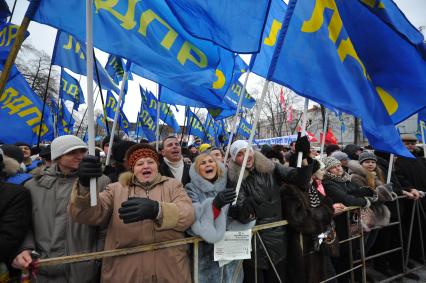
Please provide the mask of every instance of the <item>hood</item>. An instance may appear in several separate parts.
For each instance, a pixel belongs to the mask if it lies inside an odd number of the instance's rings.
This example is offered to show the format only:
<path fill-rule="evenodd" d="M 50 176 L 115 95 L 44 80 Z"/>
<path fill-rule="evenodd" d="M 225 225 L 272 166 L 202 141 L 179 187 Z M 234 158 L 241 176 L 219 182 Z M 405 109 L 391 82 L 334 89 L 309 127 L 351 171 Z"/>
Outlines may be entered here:
<path fill-rule="evenodd" d="M 7 156 L 4 156 L 3 160 L 4 164 L 4 168 L 3 170 L 6 175 L 6 176 L 10 177 L 15 175 L 21 171 L 21 167 L 19 163 L 14 159 Z"/>
<path fill-rule="evenodd" d="M 203 192 L 210 192 L 212 191 L 219 192 L 225 189 L 227 181 L 227 172 L 225 166 L 221 163 L 218 164 L 223 173 L 221 177 L 220 175 L 217 180 L 213 183 L 210 182 L 201 177 L 196 171 L 195 168 L 195 164 L 192 164 L 189 172 L 191 183 Z"/>
<path fill-rule="evenodd" d="M 259 152 L 255 151 L 254 154 L 254 168 L 257 172 L 262 173 L 272 173 L 275 167 L 275 165 L 271 160 L 267 159 L 264 155 Z M 241 167 L 233 161 L 232 160 L 229 162 L 228 171 L 228 176 L 231 181 L 237 183 L 238 179 L 240 173 Z M 244 173 L 243 180 L 249 175 L 249 171 L 246 169 Z"/>

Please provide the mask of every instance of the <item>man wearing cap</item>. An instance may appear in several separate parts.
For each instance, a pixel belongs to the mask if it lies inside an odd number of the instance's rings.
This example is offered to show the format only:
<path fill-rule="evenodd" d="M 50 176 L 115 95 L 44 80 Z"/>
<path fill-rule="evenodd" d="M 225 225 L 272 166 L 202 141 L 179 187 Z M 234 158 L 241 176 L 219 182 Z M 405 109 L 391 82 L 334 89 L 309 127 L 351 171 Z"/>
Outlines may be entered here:
<path fill-rule="evenodd" d="M 297 140 L 295 147 L 295 151 L 303 153 L 303 164 L 302 168 L 295 168 L 285 167 L 268 159 L 259 152 L 254 152 L 248 145 L 247 141 L 241 140 L 235 141 L 231 146 L 230 150 L 231 160 L 228 166 L 228 182 L 227 187 L 235 187 L 238 180 L 245 153 L 248 149 L 248 158 L 241 187 L 238 196 L 237 205 L 231 208 L 230 214 L 242 223 L 247 223 L 256 219 L 256 224 L 265 224 L 283 220 L 282 206 L 281 201 L 281 191 L 283 183 L 290 183 L 303 188 L 308 188 L 312 172 L 312 160 L 309 156 L 310 152 L 310 145 L 306 136 Z M 282 281 L 285 279 L 287 247 L 286 229 L 282 226 L 271 229 L 268 229 L 258 233 L 262 239 L 268 253 Z M 257 272 L 259 282 L 276 282 L 276 276 L 265 251 L 261 245 L 257 245 Z M 249 282 L 254 282 L 255 266 L 254 254 L 250 260 L 245 260 L 243 264 L 245 277 L 248 278 Z"/>
<path fill-rule="evenodd" d="M 184 186 L 190 182 L 189 169 L 190 171 L 190 165 L 186 164 L 183 159 L 181 146 L 178 140 L 175 136 L 170 136 L 165 138 L 162 142 L 162 147 L 161 152 L 162 158 L 159 168 L 161 175 L 177 179 L 179 181 L 181 181 Z"/>
<path fill-rule="evenodd" d="M 90 178 L 97 177 L 97 186 L 102 191 L 109 182 L 108 178 L 102 175 L 101 165 L 98 158 L 94 156 L 87 156 L 87 146 L 80 138 L 70 135 L 66 135 L 54 139 L 51 145 L 51 158 L 53 162 L 52 166 L 43 171 L 24 185 L 30 191 L 32 199 L 32 231 L 28 233 L 19 253 L 13 261 L 13 267 L 20 269 L 27 269 L 32 262 L 31 251 L 37 251 L 43 259 L 97 251 L 100 247 L 99 229 L 92 226 L 74 223 L 67 214 L 67 207 L 70 201 L 73 184 L 77 181 L 89 187 Z M 95 282 L 98 272 L 98 264 L 94 261 L 80 263 L 59 265 L 50 267 L 41 267 L 37 276 L 38 282 Z"/>

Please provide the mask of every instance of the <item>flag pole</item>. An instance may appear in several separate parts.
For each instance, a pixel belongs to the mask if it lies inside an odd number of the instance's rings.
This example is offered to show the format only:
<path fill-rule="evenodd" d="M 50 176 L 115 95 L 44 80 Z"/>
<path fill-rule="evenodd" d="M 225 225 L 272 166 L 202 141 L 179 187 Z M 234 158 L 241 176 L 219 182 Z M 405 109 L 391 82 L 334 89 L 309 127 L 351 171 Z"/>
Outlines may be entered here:
<path fill-rule="evenodd" d="M 302 131 L 301 135 L 302 137 L 306 135 L 307 114 L 308 110 L 309 98 L 305 98 L 304 109 L 303 114 L 302 127 Z M 297 168 L 301 168 L 303 156 L 303 154 L 302 152 L 298 152 L 297 167 Z M 323 135 L 324 137 L 324 134 Z"/>
<path fill-rule="evenodd" d="M 426 127 L 425 128 L 425 123 L 424 121 L 420 121 L 420 125 L 422 140 L 424 155 L 425 159 L 426 157 L 426 151 L 425 136 L 424 131 Z"/>
<path fill-rule="evenodd" d="M 75 135 L 78 136 L 78 134 L 80 130 L 85 117 L 87 113 L 88 108 L 86 106 L 86 109 L 80 122 L 80 124 Z M 94 105 L 95 104 L 96 104 L 97 101 L 100 93 L 99 90 L 99 88 L 95 99 Z M 95 90 L 96 92 L 96 88 L 95 86 Z"/>
<path fill-rule="evenodd" d="M 139 119 L 140 113 L 139 111 L 137 115 L 136 126 L 136 131 L 135 129 L 136 133 L 136 143 L 139 143 L 139 127 L 138 123 L 139 125 Z"/>
<path fill-rule="evenodd" d="M 9 77 L 10 71 L 13 65 L 18 53 L 20 49 L 30 22 L 34 16 L 39 6 L 40 1 L 30 1 L 30 3 L 26 13 L 22 21 L 18 31 L 14 42 L 8 57 L 4 65 L 4 67 L 0 77 L 0 94 L 2 94 L 4 90 Z"/>
<path fill-rule="evenodd" d="M 160 98 L 160 93 L 159 84 L 157 84 L 157 110 L 156 108 L 157 113 L 156 122 L 156 150 L 158 153 L 159 149 L 159 140 L 160 132 L 159 133 L 160 110 L 161 105 Z"/>
<path fill-rule="evenodd" d="M 387 176 L 386 183 L 389 183 L 391 180 L 392 171 L 393 167 L 394 159 L 394 155 L 392 152 L 390 155 L 388 170 Z"/>
<path fill-rule="evenodd" d="M 255 132 L 256 132 L 255 127 L 252 127 L 250 135 L 248 142 L 248 147 L 245 152 L 245 153 L 238 180 L 236 188 L 236 195 L 238 196 L 244 174 L 248 159 L 249 151 L 251 150 L 254 138 Z M 256 108 L 256 111 L 254 120 L 253 125 L 257 125 L 257 124 L 259 120 L 262 108 L 266 95 L 270 81 L 266 80 L 264 84 L 262 92 L 261 97 Z M 236 198 L 233 203 L 235 206 L 237 199 L 237 198 Z"/>
<path fill-rule="evenodd" d="M 324 152 L 325 141 L 326 133 L 325 135 L 327 128 L 328 130 L 328 123 L 329 109 L 326 108 L 325 111 L 324 120 L 323 134 L 321 139 L 320 156 L 322 156 Z"/>
<path fill-rule="evenodd" d="M 126 66 L 126 69 L 124 73 L 122 83 L 120 88 L 120 92 L 117 104 L 116 106 L 114 118 L 113 125 L 110 135 L 109 146 L 110 150 L 108 150 L 106 161 L 106 165 L 109 165 L 110 163 L 111 154 L 115 132 L 117 125 L 119 115 L 121 107 L 120 107 L 122 99 L 124 95 L 125 81 L 127 80 L 128 74 L 128 69 Z M 128 63 L 126 64 L 129 64 L 129 60 Z"/>
<path fill-rule="evenodd" d="M 186 130 L 186 125 L 188 113 L 188 106 L 185 106 L 185 114 L 183 127 L 180 143 L 181 146 L 182 144 L 182 143 L 184 136 L 185 135 L 187 131 Z"/>
<path fill-rule="evenodd" d="M 240 113 L 242 105 L 242 102 L 246 92 L 246 88 L 249 76 L 251 72 L 252 71 L 248 70 L 244 83 L 243 87 L 237 106 L 236 114 L 235 114 L 232 122 L 231 133 L 229 138 L 227 147 L 224 159 L 224 163 L 225 165 L 229 156 L 230 148 L 232 141 L 237 130 L 236 124 L 237 124 L 238 117 Z"/>
<path fill-rule="evenodd" d="M 12 8 L 11 15 L 8 22 L 11 23 L 15 10 L 17 2 L 17 0 L 15 0 Z"/>
<path fill-rule="evenodd" d="M 52 67 L 52 61 L 49 68 L 47 82 L 43 98 L 43 103 L 41 116 L 40 121 L 39 129 L 38 133 L 37 148 L 39 148 L 40 143 L 41 139 L 41 135 L 43 123 L 45 109 L 47 97 L 49 86 L 50 78 Z"/>
<path fill-rule="evenodd" d="M 102 87 L 99 74 L 97 62 L 95 54 L 93 48 L 93 58 L 96 74 L 97 79 L 97 83 L 99 87 L 100 94 L 102 106 L 103 111 L 104 115 L 104 119 L 108 136 L 110 133 L 109 126 L 107 122 L 106 113 L 105 103 L 104 100 L 102 91 Z"/>
<path fill-rule="evenodd" d="M 95 156 L 95 144 L 94 121 L 94 113 L 93 90 L 93 60 L 94 56 L 93 49 L 93 17 L 92 13 L 93 5 L 93 0 L 86 0 L 86 36 L 87 70 L 87 102 L 88 124 L 88 138 L 89 154 Z M 90 202 L 91 206 L 97 206 L 96 183 L 96 178 L 90 178 Z"/>

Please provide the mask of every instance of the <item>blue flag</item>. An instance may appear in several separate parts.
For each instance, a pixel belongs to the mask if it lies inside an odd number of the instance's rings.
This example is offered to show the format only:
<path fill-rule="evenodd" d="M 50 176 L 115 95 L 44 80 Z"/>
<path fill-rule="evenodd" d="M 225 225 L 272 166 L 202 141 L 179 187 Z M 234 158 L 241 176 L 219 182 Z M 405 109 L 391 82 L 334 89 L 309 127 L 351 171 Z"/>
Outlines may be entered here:
<path fill-rule="evenodd" d="M 160 110 L 160 119 L 174 130 L 175 134 L 180 132 L 180 127 L 175 118 L 173 112 L 170 108 L 166 103 L 161 103 Z M 149 91 L 143 89 L 140 85 L 140 91 L 142 99 L 144 99 L 147 106 L 147 110 L 150 114 L 152 118 L 156 121 L 157 117 L 157 109 L 158 101 L 156 97 Z"/>
<path fill-rule="evenodd" d="M 192 135 L 197 137 L 201 139 L 201 140 L 205 140 L 206 138 L 206 132 L 204 127 L 202 123 L 196 115 L 189 109 L 188 108 L 187 119 L 187 126 L 186 124 L 187 130 L 187 135 Z"/>
<path fill-rule="evenodd" d="M 118 102 L 114 96 L 112 92 L 108 91 L 107 94 L 106 108 L 105 111 L 108 118 L 113 119 L 114 119 L 116 110 L 118 106 Z M 120 129 L 124 131 L 127 135 L 129 134 L 130 124 L 130 123 L 127 118 L 121 106 L 119 109 L 120 113 L 119 111 L 118 123 L 120 127 Z"/>
<path fill-rule="evenodd" d="M 104 118 L 103 114 L 102 114 L 98 116 L 96 120 L 96 124 L 100 127 L 106 131 L 107 131 L 106 125 L 105 122 L 105 116 Z"/>
<path fill-rule="evenodd" d="M 426 96 L 414 96 L 413 93 L 426 93 L 426 77 L 420 75 L 426 73 L 425 63 L 413 47 L 358 1 L 331 0 L 326 2 L 312 0 L 306 1 L 291 0 L 284 25 L 286 29 L 281 32 L 277 44 L 280 48 L 276 50 L 267 79 L 289 87 L 299 94 L 322 104 L 331 109 L 335 108 L 358 117 L 362 118 L 363 127 L 370 144 L 376 149 L 409 157 L 413 157 L 403 145 L 388 112 L 394 116 L 405 117 L 425 104 Z M 324 11 L 327 7 L 333 17 L 325 17 Z M 417 104 L 409 106 L 413 101 Z"/>
<path fill-rule="evenodd" d="M 204 126 L 206 135 L 205 136 L 204 142 L 211 144 L 219 145 L 219 144 L 216 125 L 215 121 L 212 116 L 207 113 L 206 120 Z"/>
<path fill-rule="evenodd" d="M 73 105 L 74 110 L 78 110 L 80 104 L 84 104 L 85 102 L 84 96 L 81 88 L 79 82 L 75 78 L 70 75 L 62 68 L 61 71 L 61 75 L 60 88 L 59 97 L 64 100 L 69 100 L 73 102 L 74 106 Z"/>
<path fill-rule="evenodd" d="M 11 15 L 11 11 L 10 13 L 9 7 L 5 0 L 0 0 L 0 21 L 6 21 L 7 17 L 10 17 Z"/>
<path fill-rule="evenodd" d="M 217 133 L 219 144 L 217 145 L 222 144 L 222 145 L 226 144 L 229 139 L 229 134 L 227 130 L 226 131 L 226 126 L 224 120 L 217 120 L 215 121 L 216 125 Z"/>
<path fill-rule="evenodd" d="M 61 108 L 59 109 L 58 122 L 57 121 L 58 127 L 57 126 L 58 132 L 58 136 L 68 135 L 73 134 L 73 130 L 75 122 L 75 121 L 72 115 L 67 108 L 64 102 L 64 100 L 61 100 Z"/>
<path fill-rule="evenodd" d="M 56 65 L 61 66 L 70 70 L 75 73 L 86 76 L 87 75 L 86 62 L 86 47 L 84 43 L 77 40 L 73 36 L 62 31 L 58 31 L 52 57 L 52 64 Z M 96 59 L 96 63 L 98 68 L 99 78 L 103 89 L 112 90 L 119 93 L 119 89 L 117 85 L 115 85 L 112 79 L 111 79 L 106 71 Z M 95 69 L 94 72 L 94 81 L 97 82 L 97 77 Z"/>
<path fill-rule="evenodd" d="M 255 1 L 237 0 L 232 1 L 224 0 L 209 1 L 201 0 L 165 0 L 175 15 L 189 33 L 197 37 L 210 40 L 223 47 L 237 53 L 251 53 L 258 52 L 262 33 L 268 12 L 270 0 L 259 0 Z"/>
<path fill-rule="evenodd" d="M 105 66 L 105 69 L 110 76 L 117 85 L 122 81 L 124 73 L 124 63 L 122 59 L 118 57 L 113 55 L 109 55 L 108 60 Z"/>
<path fill-rule="evenodd" d="M 151 141 L 156 141 L 156 120 L 153 119 L 147 110 L 147 108 L 146 101 L 142 99 L 140 110 L 138 116 L 137 122 L 138 132 L 143 134 L 148 141 L 153 142 Z"/>
<path fill-rule="evenodd" d="M 93 34 L 94 46 L 106 52 L 128 60 L 147 69 L 161 78 L 165 78 L 171 82 L 178 81 L 184 84 L 198 86 L 220 92 L 224 95 L 229 85 L 225 80 L 227 73 L 232 72 L 233 64 L 229 59 L 234 55 L 230 52 L 210 42 L 193 37 L 185 30 L 164 1 L 116 1 L 112 2 L 100 1 L 94 1 L 93 26 Z M 34 17 L 35 21 L 55 27 L 74 35 L 81 41 L 85 41 L 85 11 L 86 2 L 79 0 L 60 1 L 54 0 L 42 0 Z M 162 85 L 168 86 L 166 82 L 156 81 Z"/>
<path fill-rule="evenodd" d="M 236 108 L 238 104 L 239 99 L 243 89 L 243 85 L 240 82 L 236 81 L 229 89 L 224 99 Z M 242 107 L 250 109 L 254 107 L 256 103 L 256 101 L 246 90 L 245 93 L 242 103 Z"/>
<path fill-rule="evenodd" d="M 262 43 L 261 48 L 259 53 L 252 55 L 250 63 L 250 70 L 260 76 L 266 77 L 268 72 L 277 43 L 278 36 L 282 26 L 287 10 L 287 6 L 285 2 L 281 0 L 272 0 L 265 28 L 263 34 L 262 39 Z"/>
<path fill-rule="evenodd" d="M 240 122 L 236 135 L 239 136 L 240 136 L 246 139 L 249 139 L 252 129 L 252 127 L 245 119 L 241 117 Z"/>
<path fill-rule="evenodd" d="M 0 24 L 0 61 L 6 61 L 7 58 L 9 54 L 18 32 L 19 26 L 13 24 L 2 22 Z M 25 38 L 29 37 L 29 32 L 25 32 Z M 1 2 L 3 0 L 0 0 L 0 4 Z M 1 9 L 1 4 L 0 7 Z M 0 13 L 1 15 L 1 10 Z"/>
<path fill-rule="evenodd" d="M 52 115 L 49 107 L 45 107 L 42 124 L 41 121 L 42 116 L 43 102 L 31 88 L 15 66 L 13 66 L 8 80 L 3 93 L 0 97 L 0 140 L 9 144 L 13 144 L 19 141 L 25 142 L 31 145 L 37 144 L 39 131 L 41 126 L 41 141 L 51 141 L 53 138 L 53 124 Z M 0 65 L 1 71 L 4 67 Z"/>

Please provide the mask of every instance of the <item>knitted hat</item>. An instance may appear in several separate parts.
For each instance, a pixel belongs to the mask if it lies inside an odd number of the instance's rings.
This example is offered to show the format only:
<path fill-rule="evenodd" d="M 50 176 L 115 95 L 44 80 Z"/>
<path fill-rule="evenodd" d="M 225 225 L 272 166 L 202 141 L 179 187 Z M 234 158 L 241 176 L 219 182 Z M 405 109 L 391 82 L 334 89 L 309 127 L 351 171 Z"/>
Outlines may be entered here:
<path fill-rule="evenodd" d="M 373 152 L 365 151 L 363 152 L 359 155 L 359 159 L 358 159 L 360 164 L 362 164 L 364 161 L 369 160 L 373 160 L 377 162 L 377 158 L 374 154 Z"/>
<path fill-rule="evenodd" d="M 116 161 L 120 163 L 122 163 L 124 162 L 124 158 L 128 149 L 132 146 L 136 144 L 136 143 L 132 141 L 128 141 L 122 140 L 123 141 L 118 141 L 113 143 L 112 152 L 111 151 L 113 159 Z"/>
<path fill-rule="evenodd" d="M 341 162 L 335 158 L 333 157 L 325 157 L 321 159 L 325 166 L 325 170 L 327 171 L 332 168 L 338 165 L 341 165 Z"/>
<path fill-rule="evenodd" d="M 66 135 L 55 138 L 52 142 L 51 145 L 51 160 L 55 160 L 60 157 L 74 150 L 79 149 L 86 149 L 88 148 L 84 141 L 77 137 L 78 136 L 70 135 Z"/>
<path fill-rule="evenodd" d="M 339 151 L 334 151 L 331 155 L 331 157 L 333 157 L 340 161 L 345 160 L 350 160 L 350 159 L 346 153 Z"/>
<path fill-rule="evenodd" d="M 248 148 L 248 144 L 247 141 L 243 140 L 237 140 L 233 142 L 230 149 L 230 154 L 233 161 L 235 161 L 235 159 L 238 154 L 241 150 L 246 149 Z"/>
<path fill-rule="evenodd" d="M 153 147 L 148 144 L 135 144 L 128 149 L 126 153 L 125 158 L 127 161 L 128 167 L 132 169 L 133 171 L 134 166 L 139 159 L 149 157 L 155 160 L 158 165 L 159 165 L 159 155 L 156 151 L 154 147 Z"/>
<path fill-rule="evenodd" d="M 22 151 L 19 147 L 19 146 L 11 144 L 5 144 L 7 145 L 3 145 L 1 148 L 3 151 L 4 155 L 11 158 L 15 160 L 19 163 L 22 163 L 24 159 L 24 156 Z"/>
<path fill-rule="evenodd" d="M 199 152 L 201 153 L 205 152 L 205 151 L 210 149 L 211 147 L 211 145 L 206 143 L 202 144 L 201 144 L 199 148 Z"/>
<path fill-rule="evenodd" d="M 359 146 L 355 144 L 347 144 L 343 150 L 348 156 L 350 159 L 354 160 L 358 160 L 359 156 L 356 152 L 359 150 L 363 150 L 362 147 Z"/>

